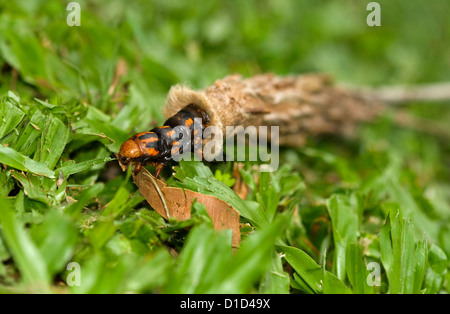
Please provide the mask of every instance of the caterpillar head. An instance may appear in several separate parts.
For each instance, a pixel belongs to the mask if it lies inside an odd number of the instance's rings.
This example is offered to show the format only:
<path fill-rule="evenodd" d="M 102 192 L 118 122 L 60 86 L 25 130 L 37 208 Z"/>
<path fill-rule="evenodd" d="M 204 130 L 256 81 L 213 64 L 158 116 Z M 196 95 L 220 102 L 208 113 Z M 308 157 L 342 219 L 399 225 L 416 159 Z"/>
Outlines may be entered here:
<path fill-rule="evenodd" d="M 135 173 L 139 172 L 141 166 L 145 164 L 154 163 L 158 162 L 158 155 L 160 154 L 159 147 L 159 139 L 158 135 L 154 132 L 143 132 L 133 136 L 122 144 L 119 151 L 117 156 L 121 167 L 125 171 L 127 167 L 134 164 L 135 166 Z"/>

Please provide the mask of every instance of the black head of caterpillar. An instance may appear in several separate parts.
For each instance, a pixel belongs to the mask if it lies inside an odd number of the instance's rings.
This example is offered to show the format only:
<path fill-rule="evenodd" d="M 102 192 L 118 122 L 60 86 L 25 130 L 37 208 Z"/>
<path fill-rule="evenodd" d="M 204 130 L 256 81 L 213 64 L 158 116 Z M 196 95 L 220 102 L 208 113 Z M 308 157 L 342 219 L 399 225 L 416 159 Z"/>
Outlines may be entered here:
<path fill-rule="evenodd" d="M 196 152 L 201 144 L 201 138 L 197 134 L 198 130 L 195 130 L 194 123 L 195 119 L 201 119 L 201 126 L 202 130 L 209 125 L 210 121 L 209 117 L 206 112 L 192 104 L 181 110 L 173 116 L 166 120 L 163 126 L 157 127 L 149 131 L 136 134 L 122 144 L 120 148 L 118 156 L 119 162 L 124 171 L 130 165 L 134 165 L 134 173 L 137 174 L 141 170 L 142 166 L 149 165 L 154 165 L 156 169 L 155 177 L 158 177 L 164 166 L 168 164 L 173 155 L 183 153 L 183 145 L 187 143 L 191 150 Z M 179 126 L 184 126 L 187 132 L 176 132 L 174 129 Z"/>

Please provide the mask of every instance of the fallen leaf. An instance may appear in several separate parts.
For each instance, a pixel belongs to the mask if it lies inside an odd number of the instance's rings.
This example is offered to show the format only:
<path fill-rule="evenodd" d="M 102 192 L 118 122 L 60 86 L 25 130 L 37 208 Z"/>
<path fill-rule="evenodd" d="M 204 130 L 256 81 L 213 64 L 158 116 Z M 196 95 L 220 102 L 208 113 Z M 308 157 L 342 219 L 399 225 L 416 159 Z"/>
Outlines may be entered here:
<path fill-rule="evenodd" d="M 191 215 L 191 207 L 193 202 L 196 201 L 204 205 L 213 222 L 214 228 L 218 230 L 232 229 L 232 247 L 238 247 L 240 242 L 239 213 L 231 206 L 225 202 L 213 196 L 203 194 L 189 190 L 169 186 L 163 181 L 154 177 L 154 176 L 144 168 L 136 175 L 133 174 L 134 181 L 140 192 L 155 211 L 165 218 L 175 218 L 179 221 L 189 219 Z"/>
<path fill-rule="evenodd" d="M 243 179 L 240 170 L 243 168 L 244 164 L 240 163 L 235 163 L 233 167 L 233 171 L 232 173 L 233 177 L 235 180 L 235 184 L 233 185 L 233 189 L 237 195 L 243 199 L 246 199 L 247 196 L 249 191 L 249 188 Z"/>

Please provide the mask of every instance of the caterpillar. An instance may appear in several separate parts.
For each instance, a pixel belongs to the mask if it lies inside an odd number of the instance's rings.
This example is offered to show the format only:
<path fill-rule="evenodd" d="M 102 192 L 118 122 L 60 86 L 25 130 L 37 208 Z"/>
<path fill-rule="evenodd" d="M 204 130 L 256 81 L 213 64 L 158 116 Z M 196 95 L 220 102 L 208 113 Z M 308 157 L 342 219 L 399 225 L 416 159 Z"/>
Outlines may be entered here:
<path fill-rule="evenodd" d="M 190 104 L 165 121 L 163 126 L 156 127 L 149 131 L 135 134 L 122 144 L 117 156 L 122 169 L 125 170 L 130 165 L 134 166 L 133 172 L 136 175 L 140 172 L 143 166 L 150 165 L 155 166 L 155 177 L 158 178 L 164 167 L 172 160 L 175 155 L 184 153 L 184 148 L 188 147 L 193 153 L 198 155 L 202 158 L 201 142 L 202 140 L 198 127 L 203 131 L 210 123 L 210 118 L 206 112 L 193 104 Z M 197 121 L 201 121 L 201 125 L 196 124 Z"/>

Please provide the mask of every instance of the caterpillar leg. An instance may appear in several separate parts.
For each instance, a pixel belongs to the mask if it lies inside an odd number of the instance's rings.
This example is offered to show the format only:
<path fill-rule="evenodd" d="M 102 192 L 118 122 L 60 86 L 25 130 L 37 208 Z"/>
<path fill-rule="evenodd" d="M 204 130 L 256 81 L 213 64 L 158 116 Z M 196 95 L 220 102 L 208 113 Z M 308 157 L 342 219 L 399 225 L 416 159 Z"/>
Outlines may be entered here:
<path fill-rule="evenodd" d="M 134 174 L 134 175 L 138 175 L 139 171 L 140 172 L 142 168 L 142 164 L 138 162 L 139 163 L 135 163 L 134 166 L 133 170 Z"/>
<path fill-rule="evenodd" d="M 155 177 L 158 178 L 160 174 L 164 167 L 164 164 L 161 163 L 157 163 L 155 166 L 156 171 L 155 173 Z"/>
<path fill-rule="evenodd" d="M 166 164 L 162 163 L 149 162 L 145 164 L 149 164 L 155 166 L 155 177 L 158 178 L 165 165 Z M 142 169 L 144 165 L 140 162 L 136 162 L 134 165 L 133 170 L 134 175 L 138 175 L 139 173 Z"/>

